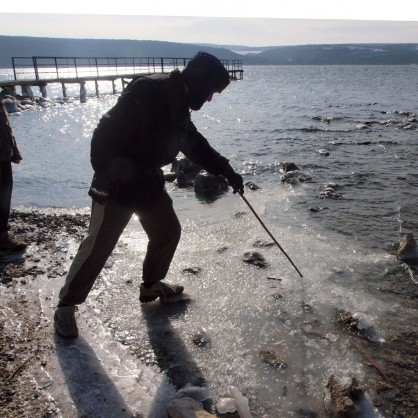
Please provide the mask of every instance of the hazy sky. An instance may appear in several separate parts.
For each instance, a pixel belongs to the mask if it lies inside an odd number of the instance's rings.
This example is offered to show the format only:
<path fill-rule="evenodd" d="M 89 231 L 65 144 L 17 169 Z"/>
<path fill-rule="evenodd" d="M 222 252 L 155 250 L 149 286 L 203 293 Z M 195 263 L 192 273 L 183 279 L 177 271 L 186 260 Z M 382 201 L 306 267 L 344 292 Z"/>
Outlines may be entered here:
<path fill-rule="evenodd" d="M 272 6 L 277 0 L 258 0 L 247 4 L 248 0 L 236 1 L 212 0 L 207 5 L 195 0 L 163 0 L 145 1 L 135 0 L 136 4 L 93 0 L 37 0 L 21 0 L 17 2 L 4 2 L 0 7 L 0 35 L 17 35 L 59 37 L 116 39 L 142 39 L 192 43 L 207 43 L 255 46 L 307 44 L 321 43 L 408 42 L 418 43 L 418 0 L 403 0 L 398 4 L 388 0 L 293 0 Z"/>

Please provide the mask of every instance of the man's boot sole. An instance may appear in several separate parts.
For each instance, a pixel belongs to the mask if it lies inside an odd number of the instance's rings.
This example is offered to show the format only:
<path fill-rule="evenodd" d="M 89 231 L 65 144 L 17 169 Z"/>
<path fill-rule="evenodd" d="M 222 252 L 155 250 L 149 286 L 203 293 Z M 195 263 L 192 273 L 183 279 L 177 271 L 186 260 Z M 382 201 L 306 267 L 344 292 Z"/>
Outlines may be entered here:
<path fill-rule="evenodd" d="M 140 302 L 143 303 L 148 303 L 154 301 L 158 298 L 160 297 L 158 296 L 152 297 L 144 296 L 140 296 L 139 299 Z"/>
<path fill-rule="evenodd" d="M 182 291 L 181 293 L 174 294 L 167 296 L 163 298 L 159 296 L 153 297 L 140 296 L 139 299 L 141 303 L 145 303 L 152 302 L 159 298 L 161 303 L 172 303 L 185 300 L 190 300 L 190 296 Z"/>

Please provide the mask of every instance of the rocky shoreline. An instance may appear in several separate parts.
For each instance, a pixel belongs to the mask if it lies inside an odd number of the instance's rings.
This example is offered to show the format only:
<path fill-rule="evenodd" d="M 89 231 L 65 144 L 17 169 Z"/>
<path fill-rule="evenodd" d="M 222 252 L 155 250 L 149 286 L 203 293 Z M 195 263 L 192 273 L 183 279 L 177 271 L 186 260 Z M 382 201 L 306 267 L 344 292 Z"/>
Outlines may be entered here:
<path fill-rule="evenodd" d="M 54 278 L 65 274 L 60 253 L 57 249 L 57 235 L 74 237 L 78 239 L 84 234 L 88 221 L 88 215 L 61 213 L 49 213 L 31 211 L 12 211 L 10 219 L 11 233 L 30 245 L 25 252 L 18 254 L 0 254 L 0 278 L 1 294 L 0 321 L 0 373 L 3 378 L 0 385 L 0 416 L 5 417 L 52 417 L 59 416 L 58 409 L 46 390 L 47 386 L 38 380 L 39 371 L 47 366 L 49 357 L 54 355 L 55 347 L 51 322 L 44 319 L 40 302 L 24 290 L 27 284 L 39 275 L 45 275 Z"/>
<path fill-rule="evenodd" d="M 12 234 L 30 245 L 26 251 L 20 254 L 0 254 L 0 289 L 1 293 L 0 316 L 0 373 L 3 377 L 0 386 L 0 417 L 54 417 L 63 416 L 59 401 L 52 396 L 48 390 L 50 382 L 44 378 L 44 373 L 56 353 L 52 321 L 46 317 L 39 299 L 35 293 L 26 290 L 30 282 L 36 282 L 38 276 L 46 276 L 50 279 L 58 279 L 65 276 L 68 257 L 62 243 L 71 239 L 78 243 L 85 233 L 88 223 L 88 214 L 59 210 L 28 210 L 12 211 L 10 223 Z M 395 332 L 383 343 L 379 343 L 358 332 L 353 324 L 353 319 L 346 315 L 340 317 L 339 324 L 353 339 L 353 349 L 360 353 L 368 367 L 367 380 L 362 382 L 370 395 L 372 403 L 384 417 L 400 417 L 415 418 L 418 405 L 417 365 L 418 361 L 418 337 L 416 332 L 400 333 Z M 394 283 L 393 288 L 388 290 L 399 296 L 400 302 L 409 306 L 415 310 L 418 303 L 417 292 L 403 292 L 401 283 Z M 237 413 L 218 416 L 238 417 Z M 410 329 L 414 329 L 413 317 Z"/>
<path fill-rule="evenodd" d="M 2 92 L 0 94 L 0 98 L 9 115 L 19 115 L 23 112 L 32 110 L 39 106 L 42 108 L 52 106 L 59 104 L 71 103 L 75 99 L 71 98 L 62 98 L 50 99 L 46 97 L 30 96 L 31 97 L 14 94 L 13 95 Z"/>

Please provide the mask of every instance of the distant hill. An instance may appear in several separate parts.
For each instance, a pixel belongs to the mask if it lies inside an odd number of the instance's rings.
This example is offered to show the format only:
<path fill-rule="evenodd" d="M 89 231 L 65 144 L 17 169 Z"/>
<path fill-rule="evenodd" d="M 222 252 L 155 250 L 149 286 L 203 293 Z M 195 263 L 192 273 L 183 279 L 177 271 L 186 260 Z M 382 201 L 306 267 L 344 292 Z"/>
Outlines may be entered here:
<path fill-rule="evenodd" d="M 201 46 L 190 44 L 157 41 L 141 40 L 120 40 L 86 39 L 48 38 L 38 37 L 0 36 L 0 67 L 12 67 L 12 57 L 21 57 L 44 56 L 52 57 L 56 56 L 65 57 L 150 57 L 187 58 L 191 57 L 201 50 L 211 53 L 222 59 L 239 59 L 240 55 L 219 46 L 217 47 Z"/>
<path fill-rule="evenodd" d="M 248 65 L 252 64 L 263 65 L 360 65 L 393 65 L 418 64 L 418 44 L 357 44 L 327 45 L 323 45 L 286 46 L 276 47 L 271 47 L 266 50 L 256 54 L 248 53 L 245 57 L 245 63 Z"/>
<path fill-rule="evenodd" d="M 150 57 L 187 58 L 191 57 L 200 50 L 211 53 L 222 59 L 241 59 L 244 65 L 346 65 L 418 64 L 418 44 L 363 44 L 283 46 L 253 47 L 234 45 L 191 44 L 144 40 L 123 40 L 50 38 L 15 36 L 0 36 L 0 67 L 12 67 L 12 57 L 50 56 L 71 57 Z"/>

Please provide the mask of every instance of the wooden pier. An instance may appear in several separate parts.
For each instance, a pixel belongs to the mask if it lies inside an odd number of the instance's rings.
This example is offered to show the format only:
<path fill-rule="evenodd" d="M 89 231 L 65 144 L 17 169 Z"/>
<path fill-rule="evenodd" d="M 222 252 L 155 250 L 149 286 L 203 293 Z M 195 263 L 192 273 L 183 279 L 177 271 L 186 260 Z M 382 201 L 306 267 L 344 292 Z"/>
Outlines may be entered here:
<path fill-rule="evenodd" d="M 117 94 L 116 80 L 121 80 L 123 88 L 130 80 L 141 75 L 147 75 L 157 73 L 168 73 L 176 68 L 183 69 L 191 58 L 129 57 L 97 58 L 75 57 L 45 57 L 36 56 L 32 57 L 12 57 L 14 80 L 0 80 L 0 87 L 5 91 L 13 95 L 16 94 L 16 86 L 21 86 L 23 96 L 33 97 L 32 87 L 39 87 L 42 97 L 47 97 L 46 85 L 56 83 L 60 83 L 62 87 L 63 97 L 67 97 L 66 84 L 80 84 L 80 101 L 86 98 L 85 83 L 89 81 L 95 81 L 96 96 L 99 96 L 99 81 L 111 81 L 113 94 Z M 242 60 L 221 60 L 233 80 L 243 80 Z"/>

